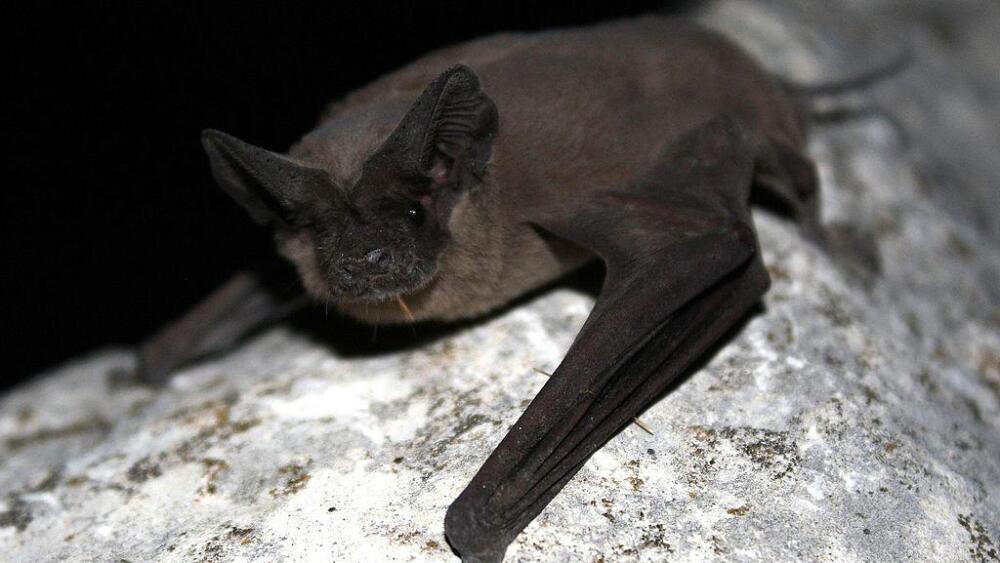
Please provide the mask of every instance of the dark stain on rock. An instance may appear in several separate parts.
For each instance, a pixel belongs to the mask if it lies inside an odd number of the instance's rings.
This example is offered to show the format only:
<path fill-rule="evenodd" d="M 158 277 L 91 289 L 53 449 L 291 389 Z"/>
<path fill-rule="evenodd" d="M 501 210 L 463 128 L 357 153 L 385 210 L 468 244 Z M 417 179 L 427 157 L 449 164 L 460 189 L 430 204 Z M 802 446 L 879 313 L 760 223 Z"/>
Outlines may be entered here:
<path fill-rule="evenodd" d="M 922 369 L 916 376 L 917 382 L 921 384 L 927 390 L 928 394 L 935 396 L 940 393 L 940 388 L 934 375 L 927 369 Z"/>
<path fill-rule="evenodd" d="M 476 413 L 467 416 L 458 424 L 453 427 L 452 433 L 449 437 L 434 444 L 430 451 L 430 455 L 435 458 L 440 456 L 445 450 L 462 436 L 473 428 L 491 420 L 485 415 Z"/>
<path fill-rule="evenodd" d="M 761 469 L 772 469 L 771 478 L 775 480 L 780 479 L 790 474 L 801 462 L 796 441 L 790 438 L 788 432 L 749 427 L 725 427 L 717 431 L 711 427 L 693 426 L 687 429 L 694 435 L 692 458 L 696 463 L 695 471 L 688 473 L 688 483 L 697 486 L 703 485 L 707 480 L 706 475 L 716 470 L 716 457 L 710 454 L 717 452 L 720 439 L 727 440 Z"/>
<path fill-rule="evenodd" d="M 768 331 L 766 335 L 768 342 L 774 346 L 777 351 L 786 351 L 795 341 L 794 329 L 791 322 L 785 318 L 781 318 L 776 322 L 774 327 Z"/>
<path fill-rule="evenodd" d="M 234 549 L 234 543 L 238 546 L 245 546 L 255 541 L 254 534 L 256 530 L 251 526 L 241 527 L 227 522 L 222 528 L 222 533 L 214 536 L 202 547 L 200 552 L 196 552 L 193 548 L 188 551 L 188 559 L 197 563 L 218 563 L 232 559 L 232 555 L 226 555 Z M 177 547 L 172 545 L 166 549 L 173 552 Z"/>
<path fill-rule="evenodd" d="M 713 535 L 709 539 L 712 546 L 713 553 L 717 555 L 721 555 L 727 553 L 727 549 L 723 540 L 717 536 Z"/>
<path fill-rule="evenodd" d="M 231 405 L 237 400 L 238 396 L 230 393 L 225 399 L 206 402 L 194 407 L 187 407 L 177 410 L 166 418 L 191 424 L 199 420 L 208 421 L 196 434 L 182 441 L 168 451 L 162 452 L 159 456 L 161 461 L 173 455 L 184 463 L 202 463 L 206 468 L 209 483 L 198 492 L 214 495 L 214 477 L 229 466 L 224 461 L 211 458 L 200 459 L 199 454 L 211 448 L 213 444 L 227 440 L 233 436 L 247 431 L 261 423 L 260 418 L 248 418 L 232 421 Z"/>
<path fill-rule="evenodd" d="M 52 491 L 57 486 L 63 475 L 63 468 L 59 467 L 48 472 L 44 478 L 31 488 L 31 492 L 41 492 Z"/>
<path fill-rule="evenodd" d="M 736 516 L 743 516 L 747 514 L 751 509 L 751 505 L 746 504 L 741 506 L 727 509 L 726 511 L 729 515 Z"/>
<path fill-rule="evenodd" d="M 259 418 L 250 418 L 231 422 L 223 434 L 227 438 L 234 435 L 243 433 L 256 426 L 261 422 Z"/>
<path fill-rule="evenodd" d="M 205 544 L 202 550 L 202 555 L 198 562 L 199 563 L 214 563 L 222 561 L 224 547 L 218 540 L 220 539 L 216 535 L 212 540 Z"/>
<path fill-rule="evenodd" d="M 661 523 L 657 523 L 644 528 L 640 537 L 641 547 L 646 548 L 658 548 L 663 550 L 670 554 L 674 553 L 673 547 L 666 540 L 665 526 Z"/>
<path fill-rule="evenodd" d="M 23 532 L 31 522 L 33 520 L 33 516 L 30 510 L 30 506 L 19 497 L 11 495 L 8 499 L 9 508 L 5 511 L 0 513 L 0 528 L 9 527 L 14 527 L 19 532 Z"/>
<path fill-rule="evenodd" d="M 693 434 L 692 452 L 690 459 L 693 464 L 692 470 L 685 472 L 685 481 L 690 485 L 696 488 L 700 488 L 706 484 L 714 468 L 714 458 L 710 454 L 715 452 L 718 442 L 718 436 L 715 430 L 709 427 L 699 426 L 691 426 L 686 429 Z M 694 491 L 690 491 L 688 496 L 695 497 Z"/>
<path fill-rule="evenodd" d="M 226 536 L 229 539 L 241 545 L 247 545 L 254 540 L 253 534 L 255 530 L 253 527 L 242 527 L 230 525 L 229 530 Z"/>
<path fill-rule="evenodd" d="M 632 491 L 639 491 L 645 481 L 638 476 L 638 470 L 641 462 L 637 459 L 631 459 L 626 464 L 632 474 L 628 477 L 626 479 L 632 487 Z"/>
<path fill-rule="evenodd" d="M 239 394 L 234 392 L 227 394 L 219 399 L 204 401 L 196 405 L 184 406 L 167 415 L 166 418 L 170 420 L 179 420 L 186 423 L 193 423 L 203 416 L 210 413 L 216 418 L 217 424 L 225 424 L 228 420 L 230 409 L 234 405 L 239 401 Z"/>
<path fill-rule="evenodd" d="M 69 487 L 79 487 L 87 482 L 87 478 L 81 475 L 71 477 L 66 480 L 65 485 Z"/>
<path fill-rule="evenodd" d="M 9 450 L 13 451 L 50 441 L 91 433 L 96 433 L 102 435 L 106 434 L 110 429 L 110 424 L 104 418 L 94 416 L 62 427 L 50 428 L 43 428 L 32 433 L 20 436 L 13 436 L 6 439 L 5 444 Z"/>
<path fill-rule="evenodd" d="M 130 405 L 127 411 L 127 415 L 131 417 L 135 417 L 142 413 L 143 410 L 153 402 L 153 399 L 149 398 L 144 398 L 142 399 L 137 399 L 134 403 Z"/>
<path fill-rule="evenodd" d="M 968 409 L 973 418 L 982 423 L 986 423 L 986 419 L 985 419 L 981 410 L 977 402 L 967 397 L 962 397 L 961 399 Z"/>
<path fill-rule="evenodd" d="M 946 243 L 950 251 L 961 260 L 965 261 L 971 259 L 974 254 L 972 247 L 956 232 L 949 232 L 947 238 Z"/>
<path fill-rule="evenodd" d="M 874 402 L 880 402 L 880 398 L 873 388 L 866 384 L 861 383 L 860 386 L 863 394 L 865 398 L 865 404 L 870 405 Z"/>
<path fill-rule="evenodd" d="M 775 480 L 780 479 L 791 473 L 800 462 L 797 444 L 790 439 L 787 432 L 748 427 L 725 428 L 719 433 L 724 437 L 733 441 L 741 451 L 760 467 L 775 470 L 770 477 Z"/>
<path fill-rule="evenodd" d="M 20 425 L 24 425 L 31 421 L 34 417 L 36 413 L 33 407 L 29 405 L 23 405 L 17 409 L 15 416 L 16 421 Z"/>
<path fill-rule="evenodd" d="M 968 551 L 971 558 L 978 563 L 985 563 L 989 560 L 1000 561 L 996 545 L 986 532 L 984 526 L 971 514 L 964 515 L 959 513 L 958 518 L 959 524 L 968 532 L 970 544 Z"/>
<path fill-rule="evenodd" d="M 305 466 L 297 464 L 289 464 L 279 468 L 278 472 L 282 483 L 278 486 L 271 489 L 270 494 L 274 497 L 283 497 L 295 494 L 305 487 L 311 477 L 306 471 Z"/>
<path fill-rule="evenodd" d="M 826 303 L 821 307 L 820 312 L 831 321 L 834 326 L 843 328 L 851 325 L 853 321 L 852 317 L 843 307 L 838 296 L 833 293 L 830 289 L 821 284 L 820 289 Z"/>
<path fill-rule="evenodd" d="M 988 348 L 982 351 L 978 362 L 977 369 L 981 380 L 993 393 L 1000 400 L 1000 351 L 990 348 Z"/>
<path fill-rule="evenodd" d="M 129 481 L 136 483 L 141 483 L 151 479 L 156 478 L 162 475 L 162 471 L 158 463 L 146 456 L 135 462 L 126 472 L 126 476 Z"/>
<path fill-rule="evenodd" d="M 203 458 L 201 462 L 205 469 L 204 475 L 206 480 L 204 485 L 198 489 L 199 494 L 214 495 L 217 491 L 217 484 L 220 474 L 230 468 L 229 464 L 223 460 L 215 458 Z"/>
<path fill-rule="evenodd" d="M 923 338 L 923 332 L 922 325 L 918 316 L 913 311 L 908 311 L 903 315 L 903 319 L 911 334 L 919 338 Z"/>

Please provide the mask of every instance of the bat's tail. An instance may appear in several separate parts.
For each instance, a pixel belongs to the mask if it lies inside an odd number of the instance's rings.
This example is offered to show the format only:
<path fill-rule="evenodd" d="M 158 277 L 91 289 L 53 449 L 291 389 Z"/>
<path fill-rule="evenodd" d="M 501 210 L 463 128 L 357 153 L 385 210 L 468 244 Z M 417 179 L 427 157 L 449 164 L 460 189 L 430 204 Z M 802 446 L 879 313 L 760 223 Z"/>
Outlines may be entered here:
<path fill-rule="evenodd" d="M 781 78 L 779 80 L 790 96 L 799 100 L 807 105 L 811 101 L 817 98 L 838 96 L 869 88 L 904 71 L 912 65 L 915 57 L 912 49 L 906 48 L 887 62 L 857 75 L 832 81 L 820 83 L 804 84 Z"/>

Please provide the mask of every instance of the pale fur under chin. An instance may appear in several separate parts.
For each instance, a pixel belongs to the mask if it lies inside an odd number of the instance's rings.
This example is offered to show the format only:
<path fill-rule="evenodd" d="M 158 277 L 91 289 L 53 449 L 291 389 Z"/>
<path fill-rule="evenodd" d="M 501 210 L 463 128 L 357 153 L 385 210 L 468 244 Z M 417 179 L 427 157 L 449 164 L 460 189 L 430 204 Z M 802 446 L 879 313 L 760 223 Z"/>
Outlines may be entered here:
<path fill-rule="evenodd" d="M 337 310 L 360 321 L 372 324 L 397 324 L 428 320 L 453 320 L 477 316 L 501 304 L 496 298 L 498 284 L 503 270 L 501 246 L 503 238 L 482 225 L 495 222 L 481 212 L 482 206 L 473 206 L 468 193 L 456 203 L 449 222 L 450 240 L 439 257 L 435 275 L 420 289 L 399 295 L 387 296 L 380 300 L 345 300 L 334 295 L 321 274 L 312 237 L 308 232 L 277 233 L 276 240 L 279 253 L 294 264 L 308 294 L 319 303 L 330 304 Z M 399 306 L 398 298 L 402 298 L 409 308 L 409 313 Z"/>

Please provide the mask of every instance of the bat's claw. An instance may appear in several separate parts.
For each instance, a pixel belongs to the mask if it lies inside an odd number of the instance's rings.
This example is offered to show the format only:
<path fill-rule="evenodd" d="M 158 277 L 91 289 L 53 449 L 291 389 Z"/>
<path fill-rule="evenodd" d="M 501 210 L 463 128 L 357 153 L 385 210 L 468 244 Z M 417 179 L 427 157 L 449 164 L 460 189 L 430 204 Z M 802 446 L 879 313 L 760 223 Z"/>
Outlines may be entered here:
<path fill-rule="evenodd" d="M 159 387 L 167 384 L 179 365 L 175 358 L 156 346 L 152 346 L 147 343 L 139 348 L 136 353 L 136 363 L 133 376 L 139 381 L 150 386 Z"/>
<path fill-rule="evenodd" d="M 502 563 L 503 555 L 491 554 L 486 555 L 478 555 L 468 556 L 462 555 L 461 558 L 462 563 Z"/>
<path fill-rule="evenodd" d="M 459 554 L 463 563 L 502 563 L 507 549 L 512 539 L 507 537 L 500 531 L 483 523 L 476 511 L 460 498 L 449 507 L 445 519 L 445 531 L 448 542 L 454 551 Z"/>

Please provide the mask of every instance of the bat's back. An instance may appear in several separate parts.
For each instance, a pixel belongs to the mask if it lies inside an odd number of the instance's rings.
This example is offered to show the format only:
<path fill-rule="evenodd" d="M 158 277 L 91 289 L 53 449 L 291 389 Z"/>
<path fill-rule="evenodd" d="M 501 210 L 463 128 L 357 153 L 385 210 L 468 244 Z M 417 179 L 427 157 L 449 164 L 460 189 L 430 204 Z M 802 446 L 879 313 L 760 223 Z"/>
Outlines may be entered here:
<path fill-rule="evenodd" d="M 572 191 L 586 185 L 618 186 L 648 172 L 671 140 L 718 115 L 726 113 L 771 140 L 798 149 L 803 137 L 795 108 L 780 84 L 736 46 L 717 34 L 684 20 L 650 16 L 587 27 L 527 34 L 500 34 L 436 51 L 348 96 L 330 108 L 323 129 L 332 132 L 358 114 L 374 134 L 369 142 L 357 144 L 358 135 L 345 136 L 345 146 L 330 150 L 358 163 L 364 157 L 357 150 L 374 150 L 425 86 L 445 68 L 458 63 L 468 65 L 479 75 L 485 92 L 496 102 L 502 122 L 494 147 L 494 179 L 508 190 L 523 190 L 528 199 L 555 189 Z M 337 142 L 323 134 L 325 143 Z"/>

